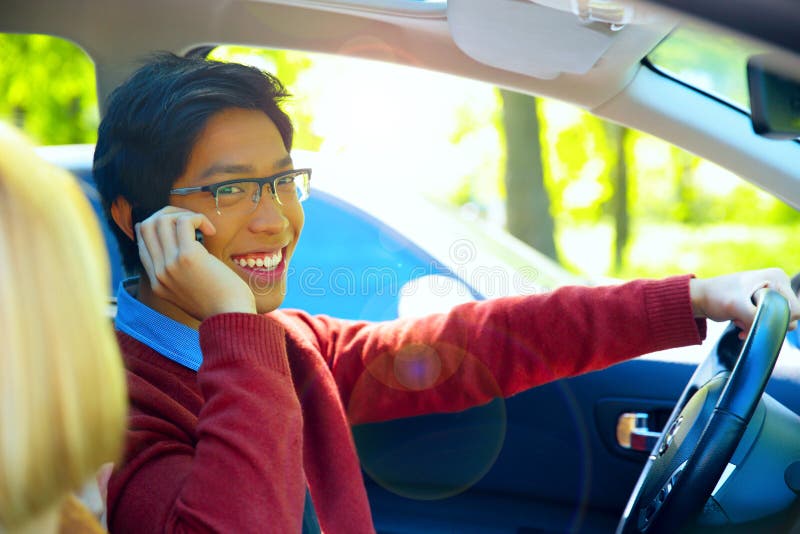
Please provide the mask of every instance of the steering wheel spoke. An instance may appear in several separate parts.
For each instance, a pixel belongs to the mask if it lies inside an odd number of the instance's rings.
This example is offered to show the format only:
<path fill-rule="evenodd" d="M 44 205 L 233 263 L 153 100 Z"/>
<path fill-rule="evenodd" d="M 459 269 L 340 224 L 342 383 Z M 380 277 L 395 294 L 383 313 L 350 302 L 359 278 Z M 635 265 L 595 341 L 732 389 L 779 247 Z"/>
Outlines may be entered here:
<path fill-rule="evenodd" d="M 729 463 L 761 398 L 778 356 L 789 323 L 789 309 L 785 298 L 774 291 L 768 291 L 762 300 L 749 335 L 743 345 L 730 329 L 692 375 L 653 450 L 631 495 L 617 529 L 617 534 L 675 532 L 700 513 Z M 740 349 L 737 359 L 732 357 L 733 348 Z"/>

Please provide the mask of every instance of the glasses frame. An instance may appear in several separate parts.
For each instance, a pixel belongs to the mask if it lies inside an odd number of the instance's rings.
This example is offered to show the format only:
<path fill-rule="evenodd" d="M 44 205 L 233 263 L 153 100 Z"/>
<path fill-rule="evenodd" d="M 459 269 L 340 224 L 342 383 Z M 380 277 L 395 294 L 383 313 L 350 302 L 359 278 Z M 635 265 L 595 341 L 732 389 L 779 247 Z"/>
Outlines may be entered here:
<path fill-rule="evenodd" d="M 278 205 L 283 206 L 276 189 L 276 182 L 282 179 L 289 177 L 295 178 L 300 175 L 307 175 L 305 186 L 305 196 L 297 200 L 300 202 L 304 201 L 308 196 L 310 192 L 311 168 L 302 168 L 287 171 L 283 171 L 267 177 L 259 178 L 240 178 L 228 180 L 207 185 L 172 189 L 169 193 L 183 196 L 199 192 L 207 192 L 211 193 L 215 201 L 217 213 L 221 215 L 217 197 L 217 190 L 221 187 L 236 183 L 249 182 L 258 184 L 258 197 L 253 203 L 253 207 L 251 212 L 254 211 L 261 201 L 263 188 L 267 183 L 270 187 L 270 193 L 272 198 Z"/>

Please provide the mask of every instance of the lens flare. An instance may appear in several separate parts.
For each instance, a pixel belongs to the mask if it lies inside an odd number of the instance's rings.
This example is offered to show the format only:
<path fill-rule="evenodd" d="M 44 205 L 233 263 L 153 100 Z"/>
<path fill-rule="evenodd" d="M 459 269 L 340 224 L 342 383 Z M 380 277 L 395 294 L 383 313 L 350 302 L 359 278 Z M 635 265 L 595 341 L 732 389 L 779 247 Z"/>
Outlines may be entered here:
<path fill-rule="evenodd" d="M 371 362 L 358 381 L 348 404 L 348 414 L 352 420 L 369 419 L 370 415 L 392 410 L 393 405 L 405 407 L 408 413 L 429 413 L 431 406 L 474 406 L 478 397 L 482 399 L 481 405 L 458 412 L 408 417 L 385 422 L 373 422 L 353 426 L 353 434 L 364 471 L 381 487 L 403 497 L 420 500 L 433 500 L 454 496 L 470 488 L 491 469 L 502 447 L 506 431 L 506 407 L 500 389 L 488 368 L 474 356 L 452 347 L 411 344 L 394 354 L 385 354 Z M 471 383 L 480 385 L 474 391 L 458 393 L 458 384 L 462 383 L 466 375 Z M 446 403 L 442 399 L 453 399 Z"/>

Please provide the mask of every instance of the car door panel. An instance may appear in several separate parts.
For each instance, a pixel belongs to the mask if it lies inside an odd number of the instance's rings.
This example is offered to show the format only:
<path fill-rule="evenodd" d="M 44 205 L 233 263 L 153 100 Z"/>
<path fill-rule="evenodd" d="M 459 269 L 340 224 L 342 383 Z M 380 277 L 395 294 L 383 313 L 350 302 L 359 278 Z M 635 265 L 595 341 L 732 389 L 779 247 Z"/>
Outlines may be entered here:
<path fill-rule="evenodd" d="M 432 527 L 440 524 L 443 532 L 612 532 L 648 454 L 622 449 L 614 437 L 617 411 L 670 411 L 695 368 L 695 364 L 643 358 L 619 364 L 604 370 L 548 384 L 517 395 L 505 401 L 506 432 L 503 445 L 490 469 L 478 482 L 458 495 L 432 501 L 409 498 L 415 479 L 430 487 L 432 476 L 423 463 L 404 455 L 402 449 L 391 461 L 403 466 L 405 496 L 397 495 L 390 484 L 376 482 L 366 475 L 376 526 L 380 532 L 433 532 Z M 401 434 L 438 433 L 438 443 L 449 443 L 449 461 L 458 466 L 470 447 L 460 442 L 464 434 L 457 431 L 464 422 L 464 415 L 450 414 L 373 425 L 372 433 L 397 431 L 402 426 Z M 798 375 L 794 367 L 778 368 L 767 391 L 796 413 L 800 407 L 797 393 Z M 364 429 L 355 428 L 355 436 L 365 435 Z M 448 441 L 447 436 L 452 430 L 454 439 Z M 484 423 L 486 429 L 497 428 L 488 423 Z"/>

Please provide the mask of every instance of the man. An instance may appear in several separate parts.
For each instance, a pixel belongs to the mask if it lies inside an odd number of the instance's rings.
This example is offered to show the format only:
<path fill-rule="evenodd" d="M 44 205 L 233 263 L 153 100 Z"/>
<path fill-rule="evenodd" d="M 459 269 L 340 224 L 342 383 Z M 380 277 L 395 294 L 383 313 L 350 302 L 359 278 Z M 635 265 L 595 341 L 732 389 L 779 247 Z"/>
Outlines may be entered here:
<path fill-rule="evenodd" d="M 701 341 L 706 323 L 695 318 L 732 319 L 747 330 L 753 318 L 752 291 L 768 284 L 790 297 L 795 319 L 799 305 L 782 270 L 768 270 L 703 280 L 687 276 L 601 288 L 563 288 L 549 294 L 465 304 L 446 314 L 419 319 L 370 324 L 308 315 L 299 311 L 276 311 L 284 296 L 287 269 L 305 220 L 300 201 L 307 195 L 310 171 L 293 168 L 291 157 L 292 126 L 278 105 L 285 94 L 278 80 L 249 67 L 162 55 L 153 59 L 113 93 L 99 132 L 93 172 L 117 235 L 127 269 L 142 276 L 120 289 L 117 328 L 127 366 L 132 408 L 126 458 L 109 483 L 109 525 L 114 532 L 142 531 L 297 532 L 321 528 L 331 533 L 373 532 L 370 512 L 349 425 L 436 412 L 458 411 L 556 379 L 596 369 L 645 353 Z M 410 353 L 417 366 L 401 365 Z M 203 235 L 203 245 L 194 238 L 198 229 Z"/>

